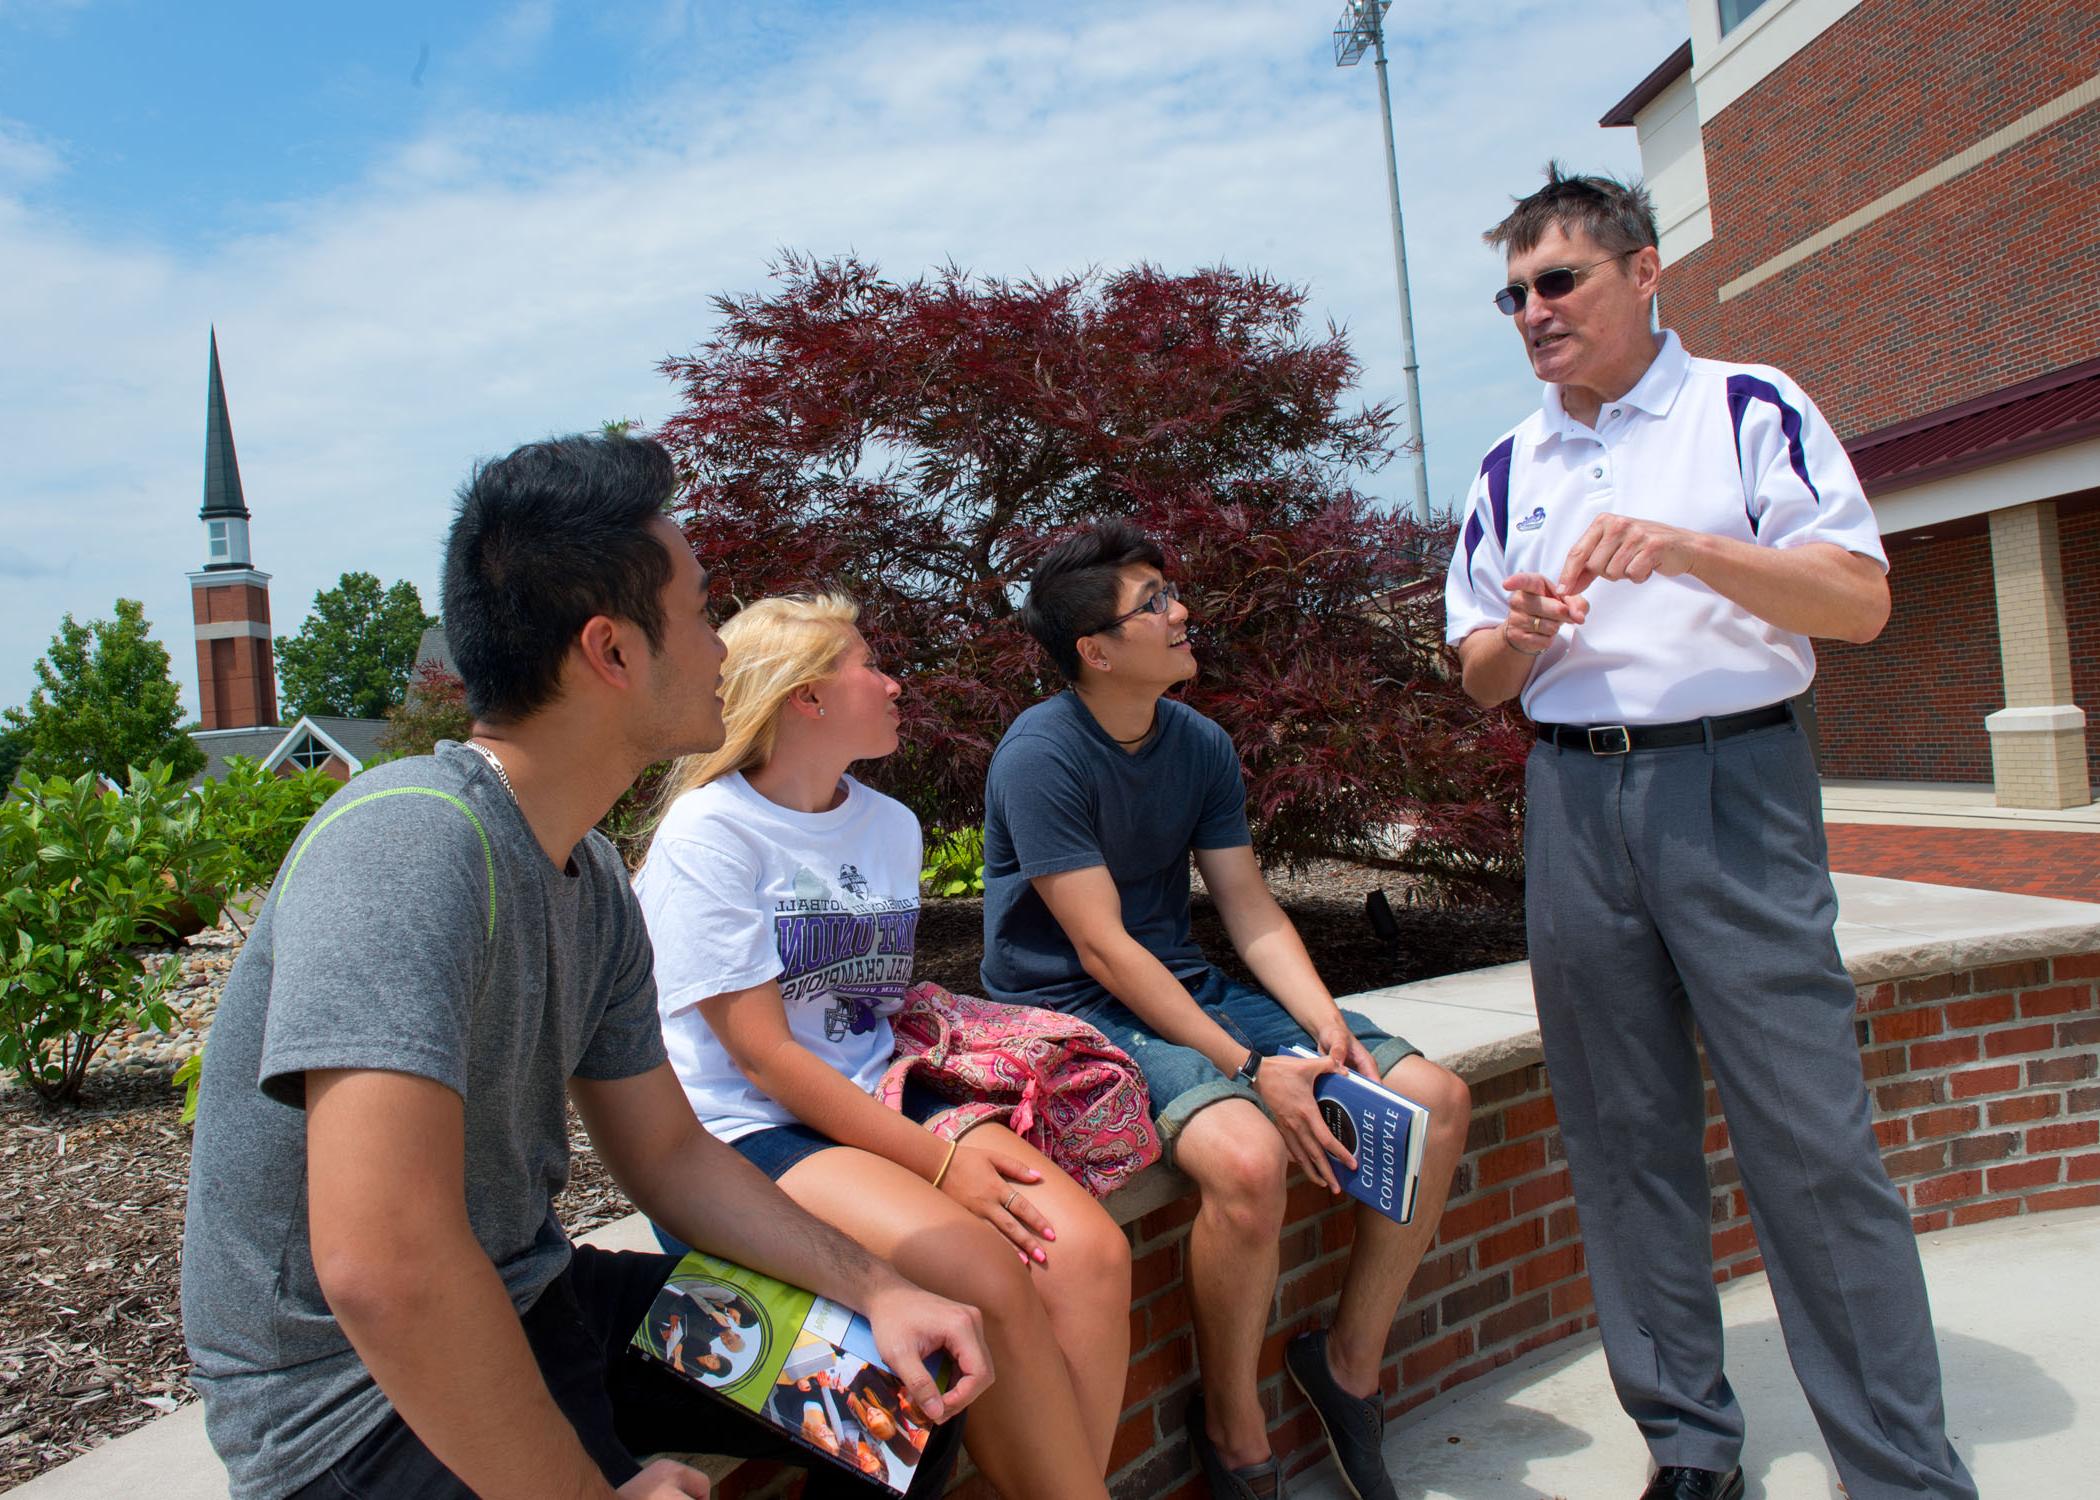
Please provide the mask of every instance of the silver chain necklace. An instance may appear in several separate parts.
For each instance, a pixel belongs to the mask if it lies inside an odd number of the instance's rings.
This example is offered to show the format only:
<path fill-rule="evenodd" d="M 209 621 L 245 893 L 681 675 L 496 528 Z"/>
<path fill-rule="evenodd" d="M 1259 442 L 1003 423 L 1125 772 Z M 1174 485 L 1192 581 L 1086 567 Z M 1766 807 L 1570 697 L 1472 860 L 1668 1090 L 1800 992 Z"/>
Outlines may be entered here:
<path fill-rule="evenodd" d="M 485 746 L 473 740 L 468 740 L 467 746 L 478 753 L 486 762 L 514 803 L 518 803 L 518 797 L 507 773 L 500 759 Z"/>

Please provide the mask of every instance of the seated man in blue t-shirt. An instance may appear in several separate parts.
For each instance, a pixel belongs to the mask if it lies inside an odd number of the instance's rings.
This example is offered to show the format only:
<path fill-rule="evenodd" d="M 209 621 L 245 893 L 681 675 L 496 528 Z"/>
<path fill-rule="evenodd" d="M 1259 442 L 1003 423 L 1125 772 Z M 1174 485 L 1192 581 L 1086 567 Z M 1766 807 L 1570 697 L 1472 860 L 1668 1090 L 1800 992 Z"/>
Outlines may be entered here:
<path fill-rule="evenodd" d="M 1022 619 L 1072 685 L 1016 717 L 994 754 L 986 782 L 984 987 L 996 1000 L 1048 1006 L 1089 1020 L 1134 1059 L 1145 1076 L 1173 1163 L 1196 1182 L 1203 1202 L 1190 1234 L 1187 1270 L 1204 1389 L 1190 1409 L 1189 1436 L 1214 1495 L 1234 1499 L 1283 1493 L 1256 1390 L 1257 1364 L 1278 1271 L 1287 1164 L 1339 1192 L 1327 1152 L 1346 1155 L 1321 1121 L 1312 1090 L 1317 1076 L 1346 1067 L 1380 1079 L 1433 1111 L 1415 1217 L 1405 1227 L 1359 1206 L 1353 1252 L 1332 1328 L 1303 1333 L 1287 1347 L 1286 1367 L 1319 1413 L 1338 1462 L 1359 1500 L 1394 1494 L 1383 1463 L 1379 1370 L 1397 1306 L 1438 1222 L 1470 1118 L 1465 1083 L 1332 1000 L 1293 925 L 1270 893 L 1252 853 L 1238 755 L 1222 728 L 1165 693 L 1196 676 L 1186 609 L 1165 577 L 1162 549 L 1126 521 L 1101 522 L 1048 551 L 1035 573 Z M 1226 979 L 1190 940 L 1190 854 L 1260 990 Z M 1278 1055 L 1293 1044 L 1322 1053 L 1313 1061 Z"/>

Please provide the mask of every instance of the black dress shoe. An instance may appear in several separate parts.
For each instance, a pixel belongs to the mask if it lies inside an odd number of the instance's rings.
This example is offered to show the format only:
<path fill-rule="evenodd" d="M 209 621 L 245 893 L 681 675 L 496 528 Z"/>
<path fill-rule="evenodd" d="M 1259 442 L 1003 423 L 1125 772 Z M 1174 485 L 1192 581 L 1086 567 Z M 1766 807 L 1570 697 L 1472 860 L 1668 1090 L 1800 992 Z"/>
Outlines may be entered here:
<path fill-rule="evenodd" d="M 1641 1500 L 1741 1500 L 1745 1490 L 1743 1473 L 1740 1466 L 1724 1472 L 1681 1466 L 1665 1466 L 1658 1471 L 1642 1494 Z"/>

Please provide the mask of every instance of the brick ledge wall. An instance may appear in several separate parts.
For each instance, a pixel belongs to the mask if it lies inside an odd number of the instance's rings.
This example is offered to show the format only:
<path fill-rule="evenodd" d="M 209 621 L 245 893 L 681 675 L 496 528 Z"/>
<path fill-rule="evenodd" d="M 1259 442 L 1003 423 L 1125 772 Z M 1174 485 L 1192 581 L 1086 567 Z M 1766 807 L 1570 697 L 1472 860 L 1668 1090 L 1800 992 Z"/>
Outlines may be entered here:
<path fill-rule="evenodd" d="M 1859 1032 L 1886 1166 L 1912 1209 L 1918 1232 L 2059 1208 L 2100 1206 L 2100 950 L 1870 982 L 1859 987 Z M 1595 1327 L 1582 1248 L 1545 1067 L 1522 1060 L 1499 1071 L 1469 1076 L 1476 1102 L 1471 1132 L 1438 1239 L 1424 1258 L 1390 1338 L 1384 1376 L 1387 1413 L 1393 1417 L 1547 1345 Z M 1111 1490 L 1121 1500 L 1199 1500 L 1183 1433 L 1185 1408 L 1196 1377 L 1181 1258 L 1195 1203 L 1185 1197 L 1143 1213 L 1127 1225 L 1135 1256 L 1131 1371 L 1112 1463 Z M 1353 1229 L 1352 1213 L 1300 1180 L 1291 1189 L 1280 1282 L 1261 1362 L 1261 1393 L 1272 1422 L 1272 1443 L 1294 1473 L 1325 1460 L 1318 1424 L 1281 1371 L 1287 1337 L 1331 1315 Z M 1711 1081 L 1707 1140 L 1717 1283 L 1763 1269 Z M 993 1492 L 974 1477 L 951 1493 L 982 1500 Z"/>
<path fill-rule="evenodd" d="M 2100 951 L 2089 924 L 2059 930 L 2075 951 L 2023 957 L 2051 935 L 1936 941 L 1852 959 L 1863 1062 L 1886 1165 L 1923 1232 L 2027 1213 L 2100 1205 Z M 1532 1030 L 1443 1060 L 1467 1077 L 1476 1103 L 1467 1146 L 1437 1239 L 1423 1259 L 1389 1340 L 1382 1380 L 1389 1420 L 1537 1350 L 1595 1328 L 1580 1236 L 1546 1071 Z M 1158 1167 L 1109 1202 L 1133 1243 L 1132 1363 L 1110 1470 L 1116 1500 L 1203 1500 L 1183 1432 L 1196 1366 L 1181 1259 L 1195 1204 L 1179 1174 Z M 1327 1460 L 1317 1423 L 1281 1370 L 1287 1338 L 1331 1317 L 1353 1231 L 1353 1212 L 1307 1181 L 1293 1179 L 1283 1237 L 1281 1277 L 1260 1362 L 1260 1390 L 1276 1450 L 1295 1474 Z M 1763 1270 L 1717 1098 L 1709 1078 L 1707 1148 L 1716 1283 Z M 717 1493 L 752 1500 L 791 1492 L 792 1480 L 769 1465 L 744 1466 Z M 970 1473 L 949 1490 L 950 1500 L 997 1500 L 984 1478 Z"/>

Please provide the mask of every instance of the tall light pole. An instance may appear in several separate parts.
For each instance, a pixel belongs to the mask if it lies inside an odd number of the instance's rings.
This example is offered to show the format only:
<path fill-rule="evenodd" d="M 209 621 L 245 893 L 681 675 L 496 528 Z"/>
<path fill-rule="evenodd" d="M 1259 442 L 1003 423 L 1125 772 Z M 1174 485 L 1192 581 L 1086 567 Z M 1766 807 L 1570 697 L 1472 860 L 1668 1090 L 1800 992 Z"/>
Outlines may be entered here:
<path fill-rule="evenodd" d="M 1394 133 L 1382 22 L 1392 0 L 1348 0 L 1332 34 L 1337 67 L 1354 66 L 1368 50 L 1374 55 L 1384 134 L 1392 237 L 1398 292 L 1401 347 L 1409 428 L 1413 439 L 1414 519 L 1425 526 L 1431 520 L 1426 467 L 1426 446 L 1421 407 L 1397 169 Z"/>

